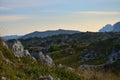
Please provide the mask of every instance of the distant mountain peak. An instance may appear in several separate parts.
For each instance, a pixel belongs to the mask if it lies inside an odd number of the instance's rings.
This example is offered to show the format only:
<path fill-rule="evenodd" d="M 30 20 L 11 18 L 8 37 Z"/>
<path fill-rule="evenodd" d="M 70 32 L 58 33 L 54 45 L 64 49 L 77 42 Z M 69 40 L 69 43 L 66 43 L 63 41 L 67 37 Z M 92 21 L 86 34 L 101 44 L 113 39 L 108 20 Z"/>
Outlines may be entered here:
<path fill-rule="evenodd" d="M 120 22 L 118 22 L 113 25 L 114 27 L 113 32 L 120 32 Z"/>
<path fill-rule="evenodd" d="M 113 25 L 113 26 L 110 24 L 105 25 L 104 27 L 99 30 L 99 32 L 120 32 L 120 22 L 118 22 Z"/>
<path fill-rule="evenodd" d="M 105 25 L 103 28 L 102 28 L 98 31 L 100 32 L 111 32 L 113 30 L 113 26 L 110 24 Z"/>

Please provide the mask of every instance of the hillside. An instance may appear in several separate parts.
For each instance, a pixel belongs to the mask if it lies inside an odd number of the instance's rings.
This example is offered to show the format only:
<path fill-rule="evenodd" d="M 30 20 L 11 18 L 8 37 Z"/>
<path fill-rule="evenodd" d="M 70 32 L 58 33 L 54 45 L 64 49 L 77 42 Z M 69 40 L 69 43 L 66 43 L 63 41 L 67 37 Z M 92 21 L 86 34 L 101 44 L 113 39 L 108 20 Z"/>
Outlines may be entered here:
<path fill-rule="evenodd" d="M 68 34 L 64 34 L 43 38 L 31 38 L 27 39 L 11 40 L 7 41 L 7 46 L 3 46 L 3 41 L 1 40 L 0 50 L 1 52 L 0 59 L 3 60 L 3 61 L 0 62 L 1 67 L 0 68 L 2 72 L 1 74 L 0 72 L 0 77 L 9 79 L 13 80 L 20 79 L 27 80 L 25 79 L 32 80 L 45 80 L 45 79 L 49 80 L 48 78 L 52 78 L 50 80 L 119 80 L 120 72 L 119 66 L 120 62 L 120 33 L 116 32 L 117 33 L 108 32 L 110 33 L 97 33 L 88 32 L 84 33 Z M 8 63 L 4 62 L 4 59 L 9 61 Z M 7 49 L 4 51 L 3 48 Z M 6 51 L 8 51 L 10 52 L 6 52 Z"/>
<path fill-rule="evenodd" d="M 0 78 L 3 80 L 20 80 L 18 79 L 22 80 L 20 79 L 25 80 L 42 80 L 40 79 L 45 80 L 45 79 L 49 80 L 53 80 L 53 78 L 57 80 L 59 79 L 57 78 L 64 80 L 68 80 L 66 79 L 73 80 L 80 80 L 80 76 L 76 73 L 72 71 L 66 69 L 62 69 L 55 67 L 57 68 L 53 67 L 50 67 L 40 63 L 36 61 L 31 58 L 26 56 L 25 58 L 25 56 L 20 58 L 20 60 L 16 58 L 11 50 L 9 49 L 4 45 L 2 40 L 0 38 Z M 42 77 L 43 76 L 45 77 Z"/>
<path fill-rule="evenodd" d="M 80 33 L 69 35 L 63 35 L 55 36 L 44 38 L 34 38 L 23 40 L 21 38 L 21 41 L 28 50 L 32 53 L 34 53 L 36 51 L 41 51 L 46 54 L 49 54 L 52 58 L 54 62 L 58 65 L 61 64 L 72 67 L 77 68 L 83 66 L 88 66 L 83 68 L 93 68 L 97 66 L 98 66 L 99 69 L 99 65 L 100 66 L 105 69 L 105 65 L 106 66 L 120 60 L 119 47 L 117 50 L 116 46 L 119 46 L 120 40 L 119 38 L 120 34 L 120 33 L 94 33 L 88 32 L 86 33 Z M 113 56 L 115 60 L 114 62 L 113 60 Z M 111 70 L 112 72 L 112 69 Z"/>

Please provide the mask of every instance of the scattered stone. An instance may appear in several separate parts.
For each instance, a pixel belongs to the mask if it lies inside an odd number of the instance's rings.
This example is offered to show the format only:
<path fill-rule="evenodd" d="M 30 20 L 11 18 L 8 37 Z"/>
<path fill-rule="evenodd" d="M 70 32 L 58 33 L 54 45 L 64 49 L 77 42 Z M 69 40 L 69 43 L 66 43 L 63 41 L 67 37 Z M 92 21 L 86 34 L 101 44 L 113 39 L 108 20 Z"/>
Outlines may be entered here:
<path fill-rule="evenodd" d="M 33 57 L 31 58 L 35 61 L 37 61 L 35 57 Z"/>
<path fill-rule="evenodd" d="M 41 76 L 35 80 L 54 80 L 52 76 L 50 75 L 48 76 Z"/>
<path fill-rule="evenodd" d="M 1 77 L 1 80 L 6 80 L 6 77 Z"/>
<path fill-rule="evenodd" d="M 50 75 L 45 78 L 48 80 L 53 80 L 53 77 Z"/>
<path fill-rule="evenodd" d="M 82 58 L 81 60 L 82 62 L 95 59 L 97 55 L 94 53 L 91 54 L 89 53 L 87 54 L 83 57 Z"/>
<path fill-rule="evenodd" d="M 73 71 L 75 70 L 71 67 L 67 67 L 68 70 Z"/>
<path fill-rule="evenodd" d="M 58 65 L 59 68 L 63 68 L 63 65 L 61 64 Z"/>

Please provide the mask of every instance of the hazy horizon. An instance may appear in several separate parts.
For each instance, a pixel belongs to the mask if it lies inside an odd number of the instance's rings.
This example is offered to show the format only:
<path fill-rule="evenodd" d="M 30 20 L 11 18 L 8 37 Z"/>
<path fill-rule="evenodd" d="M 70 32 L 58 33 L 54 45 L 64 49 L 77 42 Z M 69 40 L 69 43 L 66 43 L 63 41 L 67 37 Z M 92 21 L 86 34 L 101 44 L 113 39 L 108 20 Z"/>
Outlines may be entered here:
<path fill-rule="evenodd" d="M 59 29 L 72 30 L 76 30 L 84 32 L 88 31 L 95 32 L 96 32 L 101 28 L 107 24 L 112 24 L 112 25 L 119 21 L 120 21 L 120 0 L 89 0 L 91 1 L 85 0 L 70 0 L 72 1 L 66 0 L 43 0 L 45 1 L 39 0 L 0 0 L 0 35 L 4 36 L 7 35 L 23 35 L 31 32 L 38 31 L 55 30 Z"/>

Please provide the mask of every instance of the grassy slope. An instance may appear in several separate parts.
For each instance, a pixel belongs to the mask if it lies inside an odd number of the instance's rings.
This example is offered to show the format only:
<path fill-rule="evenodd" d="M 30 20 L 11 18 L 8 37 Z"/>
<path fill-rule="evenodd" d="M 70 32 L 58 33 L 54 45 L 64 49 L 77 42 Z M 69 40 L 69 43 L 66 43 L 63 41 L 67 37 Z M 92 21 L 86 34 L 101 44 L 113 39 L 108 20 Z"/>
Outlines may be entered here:
<path fill-rule="evenodd" d="M 86 45 L 88 44 L 78 44 L 77 46 L 71 47 L 73 51 L 73 53 L 71 54 L 69 54 L 63 51 L 58 51 L 50 53 L 48 54 L 53 58 L 54 62 L 58 65 L 59 64 L 61 64 L 73 67 L 79 67 L 80 64 L 83 64 L 96 65 L 104 63 L 107 61 L 107 56 L 110 55 L 110 52 L 111 54 L 113 47 L 115 50 L 120 49 L 120 45 L 116 38 L 112 38 L 110 39 L 105 40 L 101 41 L 99 41 Z M 83 62 L 80 61 L 80 56 L 82 56 L 86 54 L 91 52 L 92 51 L 99 55 L 98 57 L 92 60 L 90 60 Z M 117 71 L 119 69 L 115 69 L 115 67 L 119 67 L 119 65 L 114 66 L 116 64 L 120 63 L 120 62 L 117 61 L 117 62 L 112 65 L 113 67 L 112 68 Z M 85 52 L 82 50 L 86 49 L 89 50 Z M 115 48 L 116 46 L 117 44 L 117 48 Z"/>
<path fill-rule="evenodd" d="M 39 62 L 34 61 L 30 58 L 29 57 L 25 57 L 21 58 L 21 61 L 19 61 L 15 58 L 13 54 L 10 50 L 3 46 L 2 41 L 0 38 L 0 77 L 4 76 L 9 80 L 17 80 L 19 78 L 23 80 L 31 80 L 35 79 L 40 76 L 46 76 L 50 75 L 54 77 L 55 79 L 60 78 L 62 80 L 80 80 L 80 76 L 76 73 L 65 69 L 60 69 L 56 67 L 54 67 L 52 68 L 47 66 L 43 64 L 37 63 Z M 10 61 L 8 62 L 4 61 L 7 59 Z"/>
<path fill-rule="evenodd" d="M 55 67 L 51 68 L 45 65 L 38 63 L 34 61 L 28 57 L 23 57 L 20 62 L 16 59 L 11 51 L 4 47 L 3 46 L 3 45 L 0 40 L 0 77 L 4 76 L 7 77 L 8 80 L 14 80 L 18 79 L 18 77 L 23 80 L 32 80 L 39 76 L 51 75 L 52 76 L 56 79 L 59 77 L 62 80 L 119 80 L 119 75 L 117 75 L 107 71 L 106 72 L 102 71 L 94 71 L 80 70 L 76 68 L 75 71 L 70 71 L 65 68 L 60 69 L 60 68 Z M 84 55 L 83 54 L 79 52 L 81 51 L 89 45 L 83 46 L 85 45 L 77 45 L 77 47 L 72 47 L 74 51 L 72 54 L 67 54 L 63 52 L 65 51 L 58 51 L 54 53 L 56 54 L 50 53 L 48 54 L 52 57 L 56 64 L 62 63 L 63 64 L 74 67 L 79 66 L 79 63 L 81 63 L 79 57 L 80 55 Z M 11 60 L 10 61 L 14 63 L 14 65 L 10 63 L 6 64 L 4 60 L 4 59 L 8 58 L 7 59 Z M 117 65 L 119 64 L 119 63 L 119 61 L 114 64 Z M 113 69 L 116 69 L 116 65 L 115 67 L 113 65 Z M 94 45 L 93 43 L 92 45 Z M 7 56 L 8 55 L 10 56 Z"/>

